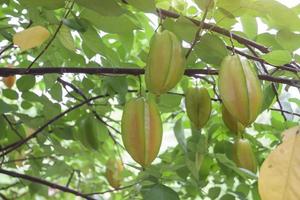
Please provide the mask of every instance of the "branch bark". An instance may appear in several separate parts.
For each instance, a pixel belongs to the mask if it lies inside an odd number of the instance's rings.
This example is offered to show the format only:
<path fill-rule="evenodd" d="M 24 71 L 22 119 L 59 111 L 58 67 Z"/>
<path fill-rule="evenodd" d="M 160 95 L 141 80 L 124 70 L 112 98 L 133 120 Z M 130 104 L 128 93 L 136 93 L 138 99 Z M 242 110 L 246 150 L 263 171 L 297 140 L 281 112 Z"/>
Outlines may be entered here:
<path fill-rule="evenodd" d="M 61 191 L 73 194 L 77 196 L 79 196 L 84 198 L 88 200 L 95 200 L 95 198 L 93 198 L 87 195 L 80 192 L 58 184 L 47 181 L 39 178 L 23 174 L 18 173 L 13 171 L 9 171 L 4 169 L 0 169 L 0 173 L 3 174 L 10 175 L 8 176 L 19 178 L 44 185 L 45 185 L 52 188 L 57 189 Z"/>
<path fill-rule="evenodd" d="M 67 67 L 42 67 L 38 68 L 33 68 L 28 70 L 23 68 L 0 68 L 0 77 L 6 77 L 12 75 L 33 75 L 56 74 L 65 74 L 69 73 L 82 74 L 88 74 L 101 75 L 105 74 L 124 75 L 139 75 L 144 74 L 144 69 L 138 68 L 107 68 L 103 67 L 93 68 L 89 68 Z M 274 77 L 270 75 L 257 75 L 262 80 L 279 83 L 286 84 L 295 87 L 300 88 L 300 81 L 296 80 L 278 77 Z M 192 69 L 190 68 L 185 70 L 185 75 L 193 77 L 198 74 L 209 75 L 218 75 L 218 71 L 213 69 Z"/>

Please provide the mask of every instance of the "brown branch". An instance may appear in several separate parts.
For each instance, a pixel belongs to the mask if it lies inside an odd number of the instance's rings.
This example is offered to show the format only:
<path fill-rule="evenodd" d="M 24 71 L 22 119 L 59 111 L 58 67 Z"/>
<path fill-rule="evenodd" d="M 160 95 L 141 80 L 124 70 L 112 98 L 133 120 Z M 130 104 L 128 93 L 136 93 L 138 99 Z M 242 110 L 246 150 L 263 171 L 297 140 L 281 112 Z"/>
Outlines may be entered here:
<path fill-rule="evenodd" d="M 281 66 L 276 66 L 271 64 L 260 58 L 259 57 L 257 54 L 254 56 L 248 54 L 244 52 L 230 46 L 226 46 L 228 50 L 234 51 L 234 52 L 238 54 L 254 61 L 256 61 L 262 64 L 266 64 L 277 68 L 278 69 L 280 69 L 288 71 L 295 72 L 295 73 L 300 72 L 300 69 L 295 68 L 290 66 L 289 64 Z M 246 47 L 251 48 L 249 45 L 245 45 Z M 256 53 L 254 50 L 253 51 Z"/>
<path fill-rule="evenodd" d="M 107 68 L 103 67 L 93 68 L 62 67 L 42 67 L 38 68 L 34 68 L 27 70 L 23 68 L 0 68 L 0 76 L 4 77 L 12 75 L 33 75 L 56 74 L 60 74 L 73 73 L 78 74 L 80 73 L 85 74 L 104 75 L 102 74 L 133 75 L 139 75 L 144 74 L 144 69 L 138 68 Z M 279 83 L 285 84 L 296 87 L 300 87 L 300 80 L 287 79 L 285 78 L 275 77 L 268 75 L 257 75 L 262 80 Z M 193 69 L 189 68 L 185 70 L 185 75 L 192 77 L 198 74 L 211 75 L 218 75 L 218 71 L 213 69 Z"/>
<path fill-rule="evenodd" d="M 217 33 L 224 35 L 228 37 L 232 36 L 232 38 L 242 44 L 247 44 L 259 50 L 264 53 L 268 53 L 269 51 L 270 50 L 266 47 L 251 40 L 245 38 L 233 33 L 229 33 L 231 32 L 223 28 L 216 26 L 218 25 L 206 23 L 204 21 L 203 25 L 203 29 L 208 29 Z M 179 14 L 169 11 L 163 9 L 159 9 L 161 14 L 165 16 L 166 17 L 175 18 L 179 18 L 180 16 Z M 187 17 L 187 19 L 188 19 L 194 23 L 195 25 L 199 26 L 201 25 L 201 21 L 191 18 Z"/>
<path fill-rule="evenodd" d="M 51 119 L 43 125 L 33 133 L 29 136 L 25 138 L 22 140 L 20 140 L 7 146 L 2 149 L 1 149 L 3 153 L 0 154 L 0 158 L 1 157 L 15 150 L 24 144 L 25 144 L 30 140 L 34 138 L 47 127 L 51 124 L 56 121 L 62 117 L 66 114 L 88 103 L 94 100 L 108 96 L 109 95 L 100 95 L 91 98 L 76 105 L 68 109 L 56 116 Z"/>
<path fill-rule="evenodd" d="M 19 178 L 32 182 L 48 186 L 49 187 L 60 190 L 61 191 L 73 194 L 77 196 L 79 196 L 89 200 L 96 200 L 88 195 L 84 194 L 80 192 L 58 184 L 47 181 L 36 177 L 30 176 L 25 174 L 21 174 L 13 171 L 9 171 L 4 169 L 0 169 L 0 173 L 3 174 L 5 174 L 9 176 Z"/>
<path fill-rule="evenodd" d="M 73 1 L 70 7 L 67 11 L 62 19 L 61 19 L 59 24 L 52 37 L 43 49 L 37 56 L 30 64 L 27 68 L 28 71 L 36 62 L 47 50 L 50 46 L 58 34 L 63 24 L 63 20 L 69 15 L 74 5 L 75 0 L 73 0 Z"/>
<path fill-rule="evenodd" d="M 259 50 L 263 53 L 268 53 L 270 52 L 269 48 L 263 45 L 259 44 L 254 41 L 248 39 L 233 33 L 230 31 L 226 29 L 220 27 L 215 24 L 211 24 L 203 22 L 203 25 L 202 22 L 200 21 L 189 17 L 185 17 L 188 19 L 193 22 L 196 26 L 201 26 L 201 23 L 203 29 L 207 29 L 220 34 L 231 38 L 234 39 L 241 44 L 250 46 L 255 48 Z M 179 18 L 180 16 L 180 14 L 162 9 L 159 9 L 159 11 L 163 16 L 173 18 Z M 296 68 L 291 64 L 287 64 L 283 65 L 283 66 L 291 68 Z"/>

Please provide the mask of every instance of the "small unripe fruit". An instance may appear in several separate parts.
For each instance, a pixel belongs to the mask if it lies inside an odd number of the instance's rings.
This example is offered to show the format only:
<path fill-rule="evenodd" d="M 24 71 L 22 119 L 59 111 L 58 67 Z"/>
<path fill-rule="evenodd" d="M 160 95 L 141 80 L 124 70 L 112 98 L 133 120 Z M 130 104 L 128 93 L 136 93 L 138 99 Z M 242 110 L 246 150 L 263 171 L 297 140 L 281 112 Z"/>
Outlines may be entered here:
<path fill-rule="evenodd" d="M 235 162 L 238 167 L 244 168 L 253 172 L 254 173 L 258 172 L 257 171 L 257 162 L 255 156 L 251 147 L 251 145 L 248 140 L 244 139 L 239 139 L 235 141 L 235 142 L 233 150 L 233 157 Z"/>
<path fill-rule="evenodd" d="M 81 142 L 85 147 L 95 150 L 98 150 L 101 144 L 101 142 L 99 139 L 98 134 L 102 134 L 101 133 L 99 129 L 99 123 L 101 123 L 92 116 L 89 116 L 85 118 L 80 120 L 78 123 L 79 123 L 79 128 L 75 133 L 75 138 Z"/>
<path fill-rule="evenodd" d="M 123 113 L 122 117 L 121 126 L 122 137 L 123 143 L 126 149 L 133 159 L 143 167 L 149 166 L 156 157 L 159 151 L 162 139 L 162 124 L 159 112 L 155 102 L 151 100 L 147 100 L 142 97 L 132 99 L 126 103 Z"/>
<path fill-rule="evenodd" d="M 211 100 L 208 92 L 206 88 L 187 88 L 185 103 L 187 114 L 189 118 L 193 124 L 197 129 L 201 129 L 208 121 L 210 117 L 211 111 Z"/>
<path fill-rule="evenodd" d="M 106 176 L 107 180 L 112 187 L 116 189 L 120 187 L 121 185 L 122 178 L 123 166 L 121 161 L 119 160 L 111 159 L 107 162 L 106 169 Z"/>
<path fill-rule="evenodd" d="M 151 40 L 150 44 L 150 48 L 145 70 L 145 80 L 147 88 L 151 93 L 158 95 L 162 94 L 168 91 L 174 87 L 181 79 L 184 73 L 185 67 L 185 59 L 180 41 L 178 39 L 175 34 L 167 30 L 163 30 L 165 31 L 155 33 Z"/>

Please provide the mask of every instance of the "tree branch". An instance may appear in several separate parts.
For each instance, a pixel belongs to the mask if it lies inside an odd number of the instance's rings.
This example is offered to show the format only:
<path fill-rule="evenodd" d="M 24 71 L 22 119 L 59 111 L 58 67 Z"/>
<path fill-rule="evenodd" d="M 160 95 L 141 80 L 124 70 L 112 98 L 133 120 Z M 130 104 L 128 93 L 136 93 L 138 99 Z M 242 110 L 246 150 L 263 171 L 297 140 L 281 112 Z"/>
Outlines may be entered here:
<path fill-rule="evenodd" d="M 82 68 L 72 67 L 41 67 L 39 68 L 33 68 L 28 70 L 23 68 L 0 68 L 0 77 L 6 77 L 12 75 L 33 75 L 56 74 L 65 74 L 69 73 L 82 74 L 90 74 L 99 75 L 107 74 L 130 75 L 139 75 L 144 74 L 144 69 L 138 68 L 108 68 L 102 67 L 92 68 L 86 67 Z M 300 86 L 300 81 L 298 80 L 288 79 L 279 77 L 275 77 L 268 75 L 257 75 L 262 80 L 279 83 L 285 84 L 299 88 Z M 213 69 L 193 69 L 189 68 L 185 70 L 185 75 L 193 77 L 198 74 L 209 75 L 218 75 L 218 71 Z"/>
<path fill-rule="evenodd" d="M 19 178 L 44 185 L 49 186 L 49 187 L 57 189 L 61 191 L 73 194 L 77 196 L 79 196 L 89 200 L 97 200 L 87 195 L 75 190 L 71 189 L 67 187 L 50 182 L 39 178 L 23 174 L 17 173 L 18 172 L 9 171 L 4 169 L 0 169 L 0 173 L 3 174 L 10 175 L 8 176 Z"/>
<path fill-rule="evenodd" d="M 247 54 L 244 52 L 230 46 L 226 46 L 227 49 L 233 51 L 238 54 L 254 61 L 256 61 L 262 64 L 266 64 L 277 68 L 278 69 L 280 69 L 293 72 L 295 73 L 300 72 L 300 69 L 295 68 L 290 66 L 291 65 L 276 66 L 271 64 L 260 58 L 259 57 L 257 54 L 254 55 L 256 56 L 254 56 Z M 248 48 L 253 48 L 248 45 L 244 45 Z M 255 53 L 256 53 L 255 51 L 253 50 Z"/>

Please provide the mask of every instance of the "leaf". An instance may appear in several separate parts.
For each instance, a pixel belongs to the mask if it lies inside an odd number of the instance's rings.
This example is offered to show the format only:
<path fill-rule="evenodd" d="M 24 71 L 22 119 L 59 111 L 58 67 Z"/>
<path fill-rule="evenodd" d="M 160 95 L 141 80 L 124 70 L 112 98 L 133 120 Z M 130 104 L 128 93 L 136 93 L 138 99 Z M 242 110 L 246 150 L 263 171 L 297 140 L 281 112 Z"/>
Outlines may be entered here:
<path fill-rule="evenodd" d="M 174 131 L 176 139 L 178 143 L 185 152 L 187 151 L 186 148 L 186 140 L 184 134 L 184 129 L 182 125 L 182 120 L 181 118 L 177 120 L 174 127 Z"/>
<path fill-rule="evenodd" d="M 144 12 L 153 13 L 156 11 L 155 2 L 154 0 L 127 0 L 128 3 L 134 7 L 135 7 L 140 10 Z"/>
<path fill-rule="evenodd" d="M 14 44 L 19 46 L 21 50 L 22 51 L 23 51 L 40 46 L 42 44 L 47 40 L 50 35 L 49 31 L 45 28 L 41 26 L 36 26 L 29 28 L 15 34 L 14 34 L 13 38 L 13 42 Z"/>
<path fill-rule="evenodd" d="M 256 18 L 252 17 L 254 16 L 247 15 L 245 15 L 241 17 L 241 21 L 243 28 L 244 33 L 250 38 L 254 38 L 257 34 L 258 28 Z"/>
<path fill-rule="evenodd" d="M 261 112 L 267 109 L 272 105 L 275 95 L 273 88 L 271 84 L 270 84 L 263 89 L 264 100 L 263 98 L 263 103 L 262 107 Z"/>
<path fill-rule="evenodd" d="M 123 14 L 125 11 L 119 5 L 115 0 L 76 0 L 77 3 L 85 7 L 95 11 L 101 15 L 112 16 L 117 16 Z"/>
<path fill-rule="evenodd" d="M 194 39 L 197 28 L 192 22 L 184 17 L 180 16 L 177 20 L 175 20 L 168 18 L 165 20 L 163 25 L 164 27 L 165 28 L 171 31 L 176 34 L 179 38 L 185 41 L 192 42 Z"/>
<path fill-rule="evenodd" d="M 70 31 L 66 26 L 62 26 L 59 32 L 59 33 L 58 37 L 60 41 L 63 45 L 63 46 L 72 51 L 75 51 L 76 49 L 74 41 Z"/>
<path fill-rule="evenodd" d="M 13 100 L 17 100 L 18 98 L 18 94 L 15 90 L 9 89 L 3 89 L 2 91 L 4 97 L 5 95 L 5 97 Z"/>
<path fill-rule="evenodd" d="M 178 195 L 175 191 L 168 187 L 164 185 L 158 184 L 156 185 L 155 185 L 146 192 L 143 195 L 143 199 L 146 200 L 179 200 L 179 196 Z"/>
<path fill-rule="evenodd" d="M 297 34 L 284 29 L 277 32 L 276 39 L 281 46 L 290 51 L 294 51 L 298 49 L 299 48 L 300 38 L 300 34 Z"/>
<path fill-rule="evenodd" d="M 63 19 L 62 22 L 63 20 L 63 24 L 71 29 L 76 30 L 80 32 L 82 32 L 86 31 L 87 28 L 84 25 L 82 21 L 83 20 L 75 19 Z M 62 31 L 61 29 L 60 31 Z"/>
<path fill-rule="evenodd" d="M 53 0 L 49 1 L 43 0 L 23 0 L 19 2 L 22 4 L 20 5 L 24 5 L 24 6 L 29 8 L 36 7 L 40 6 L 50 10 L 58 9 L 59 8 L 63 8 L 65 4 L 65 0 Z"/>
<path fill-rule="evenodd" d="M 256 10 L 260 13 L 260 15 L 264 17 L 269 26 L 277 28 L 286 29 L 292 31 L 300 31 L 300 19 L 294 11 L 281 3 L 273 0 L 259 0 L 254 2 L 253 2 L 251 6 L 249 5 L 250 10 L 251 9 Z"/>
<path fill-rule="evenodd" d="M 268 62 L 269 63 L 276 66 L 280 66 L 291 62 L 292 58 L 291 54 L 288 51 L 284 50 L 276 50 L 261 56 L 261 58 Z"/>
<path fill-rule="evenodd" d="M 195 49 L 197 54 L 201 60 L 209 64 L 213 64 L 219 67 L 224 57 L 228 55 L 226 47 L 223 41 L 218 37 L 214 35 L 207 33 L 201 37 L 199 44 L 196 45 Z"/>
<path fill-rule="evenodd" d="M 27 75 L 28 76 L 23 76 L 17 80 L 16 84 L 18 89 L 21 91 L 26 91 L 34 87 L 35 83 L 35 76 Z"/>
<path fill-rule="evenodd" d="M 300 189 L 299 191 L 300 175 L 300 127 L 299 125 L 296 132 L 283 140 L 283 143 L 271 152 L 262 165 L 260 170 L 260 174 L 258 183 L 259 189 L 259 193 L 262 200 L 296 200 L 300 199 Z"/>
<path fill-rule="evenodd" d="M 253 173 L 250 171 L 240 168 L 238 168 L 234 162 L 228 159 L 226 155 L 224 154 L 216 154 L 215 157 L 220 163 L 232 170 L 245 179 L 249 178 L 253 179 L 257 179 L 257 176 Z"/>
<path fill-rule="evenodd" d="M 11 105 L 6 103 L 2 100 L 0 98 L 0 114 L 6 113 L 10 113 L 16 111 L 17 111 L 18 107 L 15 105 Z"/>

